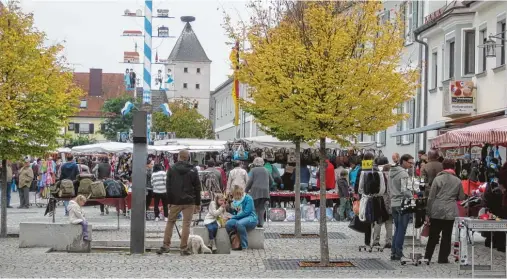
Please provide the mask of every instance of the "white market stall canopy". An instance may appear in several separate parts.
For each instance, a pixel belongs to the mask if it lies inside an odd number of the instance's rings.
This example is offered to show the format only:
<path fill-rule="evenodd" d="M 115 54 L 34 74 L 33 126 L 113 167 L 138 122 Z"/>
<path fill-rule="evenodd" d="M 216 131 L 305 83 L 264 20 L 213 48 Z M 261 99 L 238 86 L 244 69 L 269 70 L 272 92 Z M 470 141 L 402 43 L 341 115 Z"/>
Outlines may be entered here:
<path fill-rule="evenodd" d="M 148 153 L 163 152 L 178 152 L 181 150 L 188 150 L 191 152 L 207 152 L 220 151 L 225 149 L 224 145 L 226 142 L 224 141 L 220 146 L 220 142 L 215 141 L 214 143 L 210 144 L 210 142 L 202 142 L 199 144 L 198 139 L 192 139 L 192 141 L 187 141 L 185 145 L 185 141 L 180 141 L 182 142 L 178 144 L 156 145 L 148 145 Z M 133 152 L 133 143 L 109 142 L 101 143 L 72 147 L 72 153 L 129 153 Z"/>
<path fill-rule="evenodd" d="M 274 149 L 284 148 L 288 149 L 291 148 L 295 148 L 295 144 L 289 141 L 281 141 L 275 137 L 268 135 L 261 136 L 246 138 L 242 139 L 253 149 L 257 148 L 261 149 L 266 148 L 276 148 Z M 338 149 L 342 148 L 339 143 L 330 139 L 326 139 L 326 149 Z M 350 144 L 353 146 L 360 148 L 370 148 L 375 146 L 375 142 L 370 143 L 366 143 Z M 310 145 L 306 143 L 301 143 L 301 149 L 318 149 L 320 145 L 318 141 L 314 145 Z"/>

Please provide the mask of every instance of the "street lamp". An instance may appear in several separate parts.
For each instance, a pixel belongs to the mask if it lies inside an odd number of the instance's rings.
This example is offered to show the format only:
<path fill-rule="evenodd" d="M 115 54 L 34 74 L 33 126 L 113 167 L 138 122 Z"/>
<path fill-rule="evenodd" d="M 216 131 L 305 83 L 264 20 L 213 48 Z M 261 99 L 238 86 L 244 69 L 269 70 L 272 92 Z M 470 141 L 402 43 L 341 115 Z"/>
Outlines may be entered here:
<path fill-rule="evenodd" d="M 495 41 L 497 40 L 501 40 L 503 42 L 507 41 L 502 36 L 503 32 L 495 35 L 490 35 L 486 41 L 483 45 L 479 45 L 478 48 L 485 48 L 486 52 L 486 56 L 487 58 L 492 57 L 496 57 L 496 48 L 504 46 L 503 44 L 499 44 Z"/>

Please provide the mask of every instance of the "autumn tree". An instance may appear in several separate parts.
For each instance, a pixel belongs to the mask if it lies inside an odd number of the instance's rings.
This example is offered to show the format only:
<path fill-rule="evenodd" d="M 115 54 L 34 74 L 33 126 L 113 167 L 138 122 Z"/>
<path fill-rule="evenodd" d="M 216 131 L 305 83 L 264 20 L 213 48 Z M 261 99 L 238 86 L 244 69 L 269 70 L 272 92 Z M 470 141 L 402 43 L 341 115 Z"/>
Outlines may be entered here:
<path fill-rule="evenodd" d="M 109 140 L 112 141 L 117 141 L 117 132 L 129 132 L 132 128 L 133 118 L 133 114 L 129 113 L 123 116 L 121 115 L 121 111 L 124 107 L 126 102 L 129 101 L 137 105 L 136 99 L 129 95 L 126 94 L 119 97 L 110 99 L 105 101 L 102 108 L 102 112 L 105 119 L 103 123 L 105 129 L 100 132 Z"/>
<path fill-rule="evenodd" d="M 261 0 L 252 4 L 254 15 L 248 22 L 240 22 L 240 29 L 230 24 L 227 30 L 232 39 L 246 42 L 240 50 L 240 65 L 237 75 L 240 81 L 248 85 L 250 99 L 242 100 L 241 105 L 246 110 L 258 110 L 260 114 L 266 114 L 264 125 L 300 135 L 306 139 L 319 141 L 321 191 L 320 189 L 320 231 L 321 265 L 329 265 L 329 256 L 326 219 L 325 213 L 326 199 L 325 177 L 326 137 L 348 145 L 350 138 L 360 133 L 372 134 L 385 129 L 406 117 L 396 113 L 395 107 L 411 98 L 415 90 L 417 74 L 414 70 L 400 69 L 400 59 L 403 48 L 402 24 L 400 16 L 387 20 L 381 20 L 382 3 L 378 1 L 295 1 L 283 0 L 274 5 L 263 6 Z M 259 19 L 265 19 L 271 24 L 262 26 Z"/>
<path fill-rule="evenodd" d="M 211 121 L 200 114 L 191 101 L 183 99 L 172 102 L 168 104 L 172 114 L 171 116 L 167 116 L 160 112 L 155 112 L 153 115 L 153 132 L 174 132 L 178 138 L 188 138 L 211 139 L 215 139 L 213 132 Z"/>
<path fill-rule="evenodd" d="M 84 94 L 73 82 L 72 72 L 66 66 L 65 59 L 60 55 L 63 48 L 60 44 L 47 46 L 45 34 L 39 31 L 34 27 L 32 14 L 23 14 L 17 1 L 9 1 L 6 7 L 0 7 L 0 156 L 2 163 L 2 188 L 0 237 L 7 237 L 6 195 L 7 191 L 6 176 L 7 160 L 18 160 L 25 155 L 41 156 L 48 151 L 53 150 L 58 146 L 61 128 L 67 125 L 67 120 L 69 116 L 75 115 L 80 96 Z"/>

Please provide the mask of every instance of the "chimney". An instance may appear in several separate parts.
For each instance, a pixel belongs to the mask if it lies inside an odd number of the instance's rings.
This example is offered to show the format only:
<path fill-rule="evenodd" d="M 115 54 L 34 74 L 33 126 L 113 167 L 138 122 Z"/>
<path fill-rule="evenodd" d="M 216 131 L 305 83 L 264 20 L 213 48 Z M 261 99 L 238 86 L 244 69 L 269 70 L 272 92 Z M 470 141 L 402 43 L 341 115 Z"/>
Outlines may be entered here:
<path fill-rule="evenodd" d="M 102 96 L 102 69 L 90 69 L 89 82 L 89 90 L 88 95 L 91 96 Z"/>

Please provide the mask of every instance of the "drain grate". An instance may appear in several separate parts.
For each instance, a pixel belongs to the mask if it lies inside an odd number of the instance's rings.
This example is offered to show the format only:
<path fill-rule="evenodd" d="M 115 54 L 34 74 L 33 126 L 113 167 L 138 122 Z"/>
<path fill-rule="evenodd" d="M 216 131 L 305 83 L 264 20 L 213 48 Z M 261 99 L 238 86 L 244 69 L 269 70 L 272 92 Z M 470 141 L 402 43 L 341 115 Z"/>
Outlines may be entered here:
<path fill-rule="evenodd" d="M 292 239 L 295 237 L 291 236 L 287 236 L 290 234 L 286 233 L 288 234 L 281 233 L 285 236 L 282 237 L 280 233 L 265 232 L 264 235 L 265 239 L 282 239 L 280 238 L 287 239 Z M 341 232 L 328 232 L 328 239 L 345 239 L 349 238 L 343 233 Z M 307 237 L 302 237 L 305 238 L 318 238 L 318 234 L 308 233 L 303 233 L 303 235 L 307 235 Z M 309 237 L 309 235 L 315 235 L 315 237 Z"/>
<path fill-rule="evenodd" d="M 358 259 L 339 259 L 340 262 L 349 262 L 354 266 L 334 267 L 300 267 L 299 263 L 306 260 L 298 259 L 264 259 L 263 262 L 267 270 L 323 270 L 336 269 L 359 270 L 396 270 L 392 266 L 381 260 L 376 258 L 370 258 L 362 259 L 356 258 Z"/>

